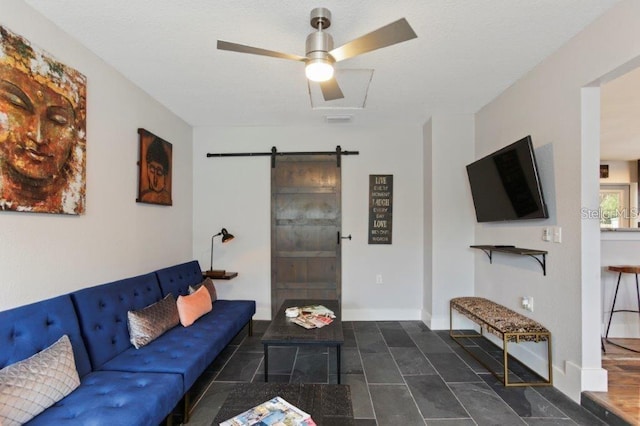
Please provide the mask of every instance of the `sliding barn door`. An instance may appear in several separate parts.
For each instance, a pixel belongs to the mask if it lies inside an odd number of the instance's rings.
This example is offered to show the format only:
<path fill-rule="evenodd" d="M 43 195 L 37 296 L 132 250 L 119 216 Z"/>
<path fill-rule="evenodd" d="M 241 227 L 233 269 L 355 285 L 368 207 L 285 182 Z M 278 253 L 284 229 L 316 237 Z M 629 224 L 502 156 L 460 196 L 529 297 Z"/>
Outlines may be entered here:
<path fill-rule="evenodd" d="M 272 170 L 271 193 L 272 212 L 271 217 L 271 249 L 272 269 L 271 302 L 273 316 L 285 299 L 303 299 L 308 298 L 341 300 L 341 248 L 339 234 L 341 227 L 341 173 L 334 155 L 306 155 L 304 156 L 284 156 L 276 157 L 275 166 Z"/>

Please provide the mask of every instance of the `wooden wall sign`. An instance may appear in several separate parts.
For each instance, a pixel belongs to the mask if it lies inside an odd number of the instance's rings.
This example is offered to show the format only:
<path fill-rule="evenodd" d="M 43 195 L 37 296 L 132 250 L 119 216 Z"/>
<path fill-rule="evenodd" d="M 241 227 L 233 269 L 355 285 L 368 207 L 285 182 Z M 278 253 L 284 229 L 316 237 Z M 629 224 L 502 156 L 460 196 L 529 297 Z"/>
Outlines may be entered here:
<path fill-rule="evenodd" d="M 369 219 L 368 244 L 392 244 L 392 217 L 393 211 L 392 207 L 393 201 L 393 175 L 369 175 Z"/>

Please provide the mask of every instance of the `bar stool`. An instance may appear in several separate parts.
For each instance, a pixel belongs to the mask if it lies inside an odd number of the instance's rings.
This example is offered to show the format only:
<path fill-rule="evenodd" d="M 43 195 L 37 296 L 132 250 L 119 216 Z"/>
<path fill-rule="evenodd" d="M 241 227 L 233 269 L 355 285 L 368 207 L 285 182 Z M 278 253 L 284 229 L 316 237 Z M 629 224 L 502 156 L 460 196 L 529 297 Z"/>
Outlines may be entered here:
<path fill-rule="evenodd" d="M 611 312 L 606 331 L 605 338 L 607 342 L 619 347 L 635 352 L 637 351 L 621 345 L 613 343 L 608 341 L 608 336 L 613 314 L 619 312 L 627 312 L 638 313 L 640 316 L 640 288 L 638 279 L 638 275 L 640 272 L 640 266 L 628 265 L 622 265 L 618 266 L 609 266 L 608 270 L 612 272 L 618 272 L 618 278 L 615 292 L 611 308 Z M 621 309 L 616 310 L 615 307 L 617 296 L 621 279 L 623 273 L 635 274 L 636 289 L 638 308 L 637 310 Z"/>

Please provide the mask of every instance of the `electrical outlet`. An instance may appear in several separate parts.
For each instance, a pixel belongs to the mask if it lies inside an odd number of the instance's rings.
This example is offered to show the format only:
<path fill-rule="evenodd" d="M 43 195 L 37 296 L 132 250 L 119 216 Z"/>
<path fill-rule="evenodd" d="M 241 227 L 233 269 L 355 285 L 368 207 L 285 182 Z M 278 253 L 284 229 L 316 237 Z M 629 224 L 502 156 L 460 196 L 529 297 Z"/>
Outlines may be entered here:
<path fill-rule="evenodd" d="M 561 243 L 562 241 L 562 228 L 558 226 L 553 228 L 553 241 L 556 243 Z"/>
<path fill-rule="evenodd" d="M 544 227 L 546 228 L 543 228 L 542 236 L 542 240 L 547 242 L 551 241 L 551 229 L 548 227 Z"/>
<path fill-rule="evenodd" d="M 383 279 L 382 274 L 377 274 L 376 277 L 376 284 L 383 284 Z"/>
<path fill-rule="evenodd" d="M 533 297 L 529 296 L 523 296 L 521 299 L 521 304 L 522 308 L 531 312 L 533 312 L 534 308 L 534 302 Z"/>

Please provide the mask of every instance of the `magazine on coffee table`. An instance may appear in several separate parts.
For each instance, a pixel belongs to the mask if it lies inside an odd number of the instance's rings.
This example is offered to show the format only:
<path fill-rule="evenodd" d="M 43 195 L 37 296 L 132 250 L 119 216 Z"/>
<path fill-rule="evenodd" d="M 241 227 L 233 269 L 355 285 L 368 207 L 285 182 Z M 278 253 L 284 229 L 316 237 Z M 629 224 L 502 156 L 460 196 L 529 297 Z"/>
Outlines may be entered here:
<path fill-rule="evenodd" d="M 333 321 L 331 318 L 323 316 L 307 315 L 300 315 L 298 317 L 290 319 L 292 320 L 290 321 L 305 328 L 308 329 L 320 328 L 331 323 Z"/>
<path fill-rule="evenodd" d="M 304 315 L 309 315 L 324 316 L 332 318 L 336 318 L 334 312 L 322 305 L 310 305 L 308 306 L 304 306 L 300 308 L 300 312 Z"/>
<path fill-rule="evenodd" d="M 220 426 L 238 426 L 265 425 L 310 426 L 315 425 L 309 414 L 289 403 L 282 398 L 278 396 L 272 399 L 250 409 L 220 424 Z"/>
<path fill-rule="evenodd" d="M 322 305 L 310 305 L 308 306 L 304 306 L 300 308 L 295 307 L 287 308 L 287 310 L 296 310 L 300 312 L 297 317 L 291 318 L 290 321 L 307 329 L 320 328 L 331 323 L 335 317 L 335 313 Z"/>
<path fill-rule="evenodd" d="M 316 324 L 315 324 L 305 317 L 300 316 L 298 317 L 290 319 L 293 323 L 303 327 L 304 328 L 308 329 L 312 329 L 317 328 Z"/>

